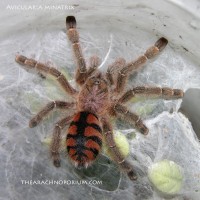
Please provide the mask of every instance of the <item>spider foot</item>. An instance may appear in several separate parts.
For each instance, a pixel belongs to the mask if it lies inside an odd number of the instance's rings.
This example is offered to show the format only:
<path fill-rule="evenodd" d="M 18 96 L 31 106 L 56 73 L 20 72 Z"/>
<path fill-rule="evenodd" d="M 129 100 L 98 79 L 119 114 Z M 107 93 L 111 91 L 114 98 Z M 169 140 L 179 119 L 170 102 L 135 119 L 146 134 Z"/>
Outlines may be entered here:
<path fill-rule="evenodd" d="M 24 56 L 22 55 L 16 55 L 15 60 L 16 62 L 22 65 L 24 65 L 26 60 L 28 59 Z"/>
<path fill-rule="evenodd" d="M 168 43 L 168 40 L 166 38 L 162 37 L 160 39 L 156 41 L 155 45 L 159 50 L 160 51 L 161 51 L 165 48 Z"/>
<path fill-rule="evenodd" d="M 127 173 L 127 174 L 131 181 L 132 180 L 137 180 L 137 176 L 135 172 L 133 171 L 135 170 L 132 170 Z"/>
<path fill-rule="evenodd" d="M 32 128 L 36 127 L 38 123 L 36 119 L 34 118 L 32 119 L 31 119 L 29 123 L 29 127 Z"/>
<path fill-rule="evenodd" d="M 53 161 L 54 166 L 56 167 L 60 167 L 61 166 L 60 162 L 61 161 L 57 159 Z"/>
<path fill-rule="evenodd" d="M 147 135 L 149 131 L 149 129 L 143 124 L 142 120 L 138 120 L 135 125 L 136 125 L 137 128 L 142 134 Z"/>
<path fill-rule="evenodd" d="M 76 20 L 74 16 L 69 16 L 67 17 L 66 18 L 66 23 L 67 29 L 76 28 Z"/>

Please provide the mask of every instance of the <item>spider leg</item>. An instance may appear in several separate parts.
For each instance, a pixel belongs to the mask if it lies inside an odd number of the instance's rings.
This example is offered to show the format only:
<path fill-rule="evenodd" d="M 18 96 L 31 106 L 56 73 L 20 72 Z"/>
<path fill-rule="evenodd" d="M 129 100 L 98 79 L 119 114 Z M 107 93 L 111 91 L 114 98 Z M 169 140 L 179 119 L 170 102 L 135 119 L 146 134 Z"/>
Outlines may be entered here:
<path fill-rule="evenodd" d="M 78 68 L 77 69 L 75 78 L 76 82 L 80 85 L 84 84 L 84 83 L 87 78 L 87 74 L 86 63 L 82 53 L 81 47 L 79 43 L 79 34 L 76 28 L 76 20 L 74 16 L 68 16 L 66 19 L 67 35 L 72 44 L 72 46 L 74 54 Z"/>
<path fill-rule="evenodd" d="M 75 103 L 72 102 L 72 103 L 61 101 L 53 101 L 51 102 L 50 102 L 40 111 L 31 119 L 29 123 L 29 127 L 32 128 L 38 125 L 44 118 L 44 117 L 48 115 L 50 111 L 51 111 L 55 108 L 66 109 L 73 108 L 75 104 Z"/>
<path fill-rule="evenodd" d="M 120 97 L 118 102 L 122 103 L 126 103 L 127 102 L 134 97 L 145 96 L 143 97 L 154 98 L 162 98 L 167 100 L 171 99 L 175 99 L 182 98 L 184 94 L 184 92 L 183 91 L 179 89 L 175 89 L 164 87 L 163 88 L 157 87 L 149 87 L 142 86 L 138 87 L 134 87 L 133 89 L 129 90 L 126 92 Z"/>
<path fill-rule="evenodd" d="M 115 143 L 113 136 L 112 126 L 106 117 L 101 119 L 103 129 L 103 133 L 104 133 L 107 145 L 110 149 L 113 156 L 114 161 L 127 173 L 128 177 L 132 180 L 136 180 L 137 178 L 136 172 L 134 170 L 132 165 L 125 159 L 124 158 L 121 154 Z"/>
<path fill-rule="evenodd" d="M 110 86 L 114 85 L 115 81 L 114 79 L 115 79 L 114 75 L 114 71 L 117 71 L 123 68 L 124 67 L 126 62 L 125 59 L 121 58 L 117 58 L 111 65 L 109 65 L 106 73 L 106 77 Z M 116 90 L 119 88 L 114 89 Z"/>
<path fill-rule="evenodd" d="M 68 117 L 66 117 L 57 122 L 54 128 L 54 130 L 52 140 L 50 147 L 50 152 L 53 162 L 54 166 L 56 167 L 60 167 L 60 154 L 59 154 L 61 143 L 61 131 L 71 122 L 72 116 Z"/>
<path fill-rule="evenodd" d="M 90 77 L 97 69 L 100 63 L 100 60 L 98 56 L 95 55 L 91 57 L 89 61 L 89 66 L 87 74 L 87 77 Z"/>
<path fill-rule="evenodd" d="M 147 135 L 149 131 L 145 124 L 143 122 L 138 115 L 128 110 L 125 106 L 120 104 L 121 103 L 118 103 L 112 106 L 114 107 L 110 108 L 113 109 L 114 112 L 113 112 L 115 116 L 128 122 L 131 124 L 141 132 L 142 134 Z"/>
<path fill-rule="evenodd" d="M 66 78 L 61 72 L 56 69 L 52 67 L 50 67 L 33 59 L 30 59 L 22 55 L 17 55 L 15 59 L 17 63 L 18 63 L 24 66 L 27 70 L 32 69 L 33 69 L 41 73 L 49 74 L 56 78 L 56 79 L 65 91 L 73 97 L 77 92 L 70 84 Z"/>
<path fill-rule="evenodd" d="M 147 62 L 147 60 L 155 58 L 158 54 L 160 52 L 164 49 L 168 42 L 167 39 L 166 39 L 162 37 L 152 46 L 148 48 L 144 54 L 144 55 L 139 56 L 136 60 L 132 61 L 131 61 L 128 63 L 118 72 L 117 81 L 116 91 L 119 93 L 123 91 L 130 74 L 132 74 Z"/>

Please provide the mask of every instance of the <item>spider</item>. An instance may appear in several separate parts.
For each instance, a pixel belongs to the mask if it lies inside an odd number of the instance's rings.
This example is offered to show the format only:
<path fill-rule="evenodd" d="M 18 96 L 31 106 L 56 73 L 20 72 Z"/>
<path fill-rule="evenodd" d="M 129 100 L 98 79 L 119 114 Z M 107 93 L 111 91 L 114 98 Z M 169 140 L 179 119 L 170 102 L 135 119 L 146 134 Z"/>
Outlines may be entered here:
<path fill-rule="evenodd" d="M 76 20 L 74 16 L 66 16 L 67 35 L 70 42 L 71 42 L 77 68 L 75 75 L 75 81 L 79 86 L 79 90 L 71 86 L 67 79 L 60 71 L 55 68 L 26 57 L 22 55 L 16 55 L 15 61 L 23 66 L 27 70 L 32 69 L 41 74 L 49 74 L 54 77 L 67 94 L 73 98 L 72 102 L 61 101 L 57 100 L 50 102 L 30 120 L 29 127 L 32 128 L 38 125 L 49 113 L 55 109 L 71 109 L 73 114 L 67 116 L 56 123 L 54 128 L 50 150 L 52 160 L 55 167 L 60 167 L 60 155 L 59 153 L 61 141 L 61 131 L 69 124 L 66 139 L 66 149 L 71 162 L 77 167 L 87 167 L 91 165 L 100 153 L 102 146 L 102 142 L 103 136 L 112 154 L 112 158 L 127 175 L 132 180 L 137 180 L 137 174 L 130 161 L 124 158 L 115 143 L 113 135 L 113 129 L 110 120 L 111 117 L 123 119 L 128 122 L 144 135 L 148 135 L 148 129 L 138 115 L 128 109 L 126 103 L 131 99 L 139 96 L 163 98 L 164 99 L 175 99 L 182 98 L 184 93 L 181 89 L 176 89 L 145 86 L 132 87 L 132 89 L 127 90 L 126 87 L 129 76 L 137 71 L 149 60 L 154 58 L 164 49 L 168 42 L 164 37 L 157 40 L 155 44 L 147 49 L 145 53 L 134 60 L 127 62 L 122 58 L 117 58 L 113 63 L 109 65 L 105 73 L 99 72 L 98 67 L 101 61 L 96 55 L 91 57 L 87 67 L 81 48 L 79 41 L 79 35 L 76 26 Z"/>

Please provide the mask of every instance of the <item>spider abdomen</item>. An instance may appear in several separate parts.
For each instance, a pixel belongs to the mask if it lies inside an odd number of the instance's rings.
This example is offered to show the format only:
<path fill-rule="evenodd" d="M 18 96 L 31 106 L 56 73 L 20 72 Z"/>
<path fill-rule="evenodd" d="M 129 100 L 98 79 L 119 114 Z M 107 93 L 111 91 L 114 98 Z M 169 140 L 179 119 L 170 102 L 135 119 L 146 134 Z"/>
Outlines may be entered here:
<path fill-rule="evenodd" d="M 66 143 L 68 154 L 73 163 L 78 167 L 86 167 L 92 163 L 96 158 L 100 151 L 102 146 L 102 132 L 99 120 L 98 120 L 97 116 L 92 113 L 83 111 L 76 114 L 73 119 L 69 127 L 67 136 L 66 141 Z"/>

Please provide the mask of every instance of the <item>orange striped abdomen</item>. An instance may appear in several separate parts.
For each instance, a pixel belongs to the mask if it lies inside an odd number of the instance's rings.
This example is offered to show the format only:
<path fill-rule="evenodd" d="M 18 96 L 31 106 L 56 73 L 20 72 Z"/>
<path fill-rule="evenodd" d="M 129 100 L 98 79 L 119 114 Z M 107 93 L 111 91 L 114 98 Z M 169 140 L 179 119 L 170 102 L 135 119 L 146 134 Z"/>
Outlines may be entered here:
<path fill-rule="evenodd" d="M 74 117 L 69 127 L 67 136 L 66 141 L 66 143 L 68 154 L 70 158 L 76 166 L 81 167 L 86 167 L 92 163 L 96 158 L 100 151 L 102 146 L 102 132 L 99 120 L 98 120 L 97 116 L 89 112 L 78 112 Z"/>

